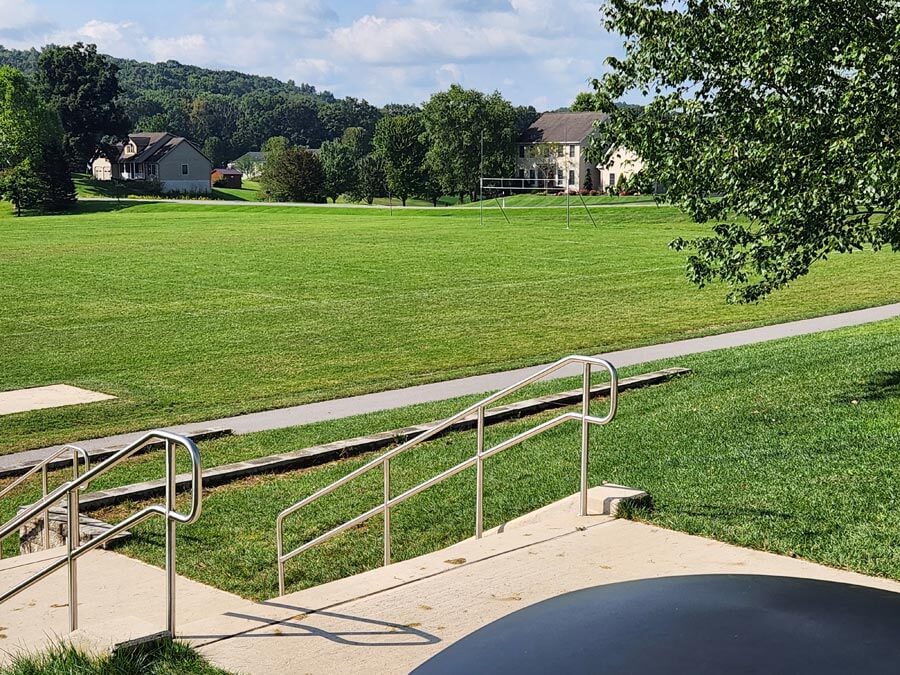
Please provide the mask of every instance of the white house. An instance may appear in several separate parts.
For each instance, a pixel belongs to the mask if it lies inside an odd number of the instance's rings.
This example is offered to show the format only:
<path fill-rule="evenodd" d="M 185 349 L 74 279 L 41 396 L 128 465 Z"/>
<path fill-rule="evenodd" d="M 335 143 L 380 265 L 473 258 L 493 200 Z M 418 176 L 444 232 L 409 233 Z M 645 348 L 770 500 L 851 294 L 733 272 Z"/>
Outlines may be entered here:
<path fill-rule="evenodd" d="M 538 189 L 561 190 L 584 189 L 589 174 L 591 188 L 602 192 L 615 185 L 621 176 L 629 177 L 642 168 L 642 162 L 638 156 L 624 148 L 609 153 L 607 161 L 598 165 L 588 159 L 587 152 L 598 123 L 602 123 L 608 117 L 602 112 L 555 112 L 542 114 L 518 139 L 517 174 L 525 187 L 532 186 Z"/>

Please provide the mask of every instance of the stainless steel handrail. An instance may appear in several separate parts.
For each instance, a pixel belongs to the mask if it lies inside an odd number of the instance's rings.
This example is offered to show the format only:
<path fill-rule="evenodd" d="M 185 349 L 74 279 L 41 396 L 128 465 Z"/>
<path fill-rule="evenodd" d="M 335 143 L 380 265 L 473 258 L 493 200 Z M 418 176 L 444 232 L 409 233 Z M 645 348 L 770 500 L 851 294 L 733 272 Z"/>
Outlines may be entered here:
<path fill-rule="evenodd" d="M 384 565 L 391 563 L 391 508 L 415 495 L 472 466 L 476 466 L 476 513 L 475 536 L 481 538 L 483 531 L 484 460 L 489 457 L 568 421 L 582 421 L 581 452 L 580 500 L 581 515 L 587 515 L 588 491 L 588 450 L 590 426 L 608 424 L 616 415 L 618 395 L 618 374 L 616 368 L 606 359 L 574 355 L 566 357 L 526 378 L 481 400 L 408 441 L 392 449 L 311 495 L 283 510 L 277 517 L 276 524 L 279 587 L 280 595 L 285 595 L 285 563 L 305 551 L 379 514 L 384 514 Z M 489 449 L 484 449 L 485 411 L 486 407 L 571 364 L 582 364 L 582 411 L 564 413 Z M 383 500 L 381 504 L 286 553 L 284 551 L 284 521 L 289 516 L 306 506 L 379 466 L 383 469 L 384 479 Z M 395 497 L 391 497 L 390 461 L 395 457 L 433 437 L 457 422 L 474 414 L 477 414 L 477 443 L 475 455 L 451 468 Z M 603 367 L 610 375 L 609 411 L 602 417 L 591 416 L 589 411 L 592 367 Z"/>
<path fill-rule="evenodd" d="M 48 496 L 48 465 L 66 452 L 72 452 L 73 470 L 73 478 L 78 479 L 79 455 L 84 461 L 85 471 L 90 470 L 90 458 L 86 450 L 78 446 L 72 445 L 66 445 L 17 478 L 0 491 L 0 499 L 1 499 L 40 470 L 42 474 L 42 500 Z M 43 534 L 43 544 L 45 549 L 50 548 L 49 518 L 49 508 L 44 511 Z M 2 543 L 6 537 L 0 537 L 0 559 L 2 559 Z"/>
<path fill-rule="evenodd" d="M 75 536 L 67 536 L 67 554 L 0 595 L 0 605 L 63 567 L 68 566 L 69 629 L 75 631 L 78 623 L 77 606 L 77 559 L 122 532 L 155 515 L 162 515 L 166 520 L 167 631 L 174 638 L 175 632 L 175 568 L 176 550 L 175 528 L 177 524 L 191 524 L 199 518 L 202 510 L 202 467 L 199 449 L 191 439 L 164 430 L 158 430 L 147 433 L 79 477 L 61 485 L 42 499 L 24 510 L 0 528 L 0 541 L 33 518 L 45 512 L 64 497 L 68 500 L 69 533 L 79 533 Z M 99 536 L 84 544 L 80 543 L 78 515 L 78 495 L 81 488 L 137 452 L 149 443 L 158 440 L 165 441 L 166 469 L 166 484 L 165 505 L 148 506 L 117 524 Z M 178 444 L 186 449 L 191 457 L 191 505 L 188 513 L 182 514 L 175 510 L 176 485 L 175 451 Z"/>

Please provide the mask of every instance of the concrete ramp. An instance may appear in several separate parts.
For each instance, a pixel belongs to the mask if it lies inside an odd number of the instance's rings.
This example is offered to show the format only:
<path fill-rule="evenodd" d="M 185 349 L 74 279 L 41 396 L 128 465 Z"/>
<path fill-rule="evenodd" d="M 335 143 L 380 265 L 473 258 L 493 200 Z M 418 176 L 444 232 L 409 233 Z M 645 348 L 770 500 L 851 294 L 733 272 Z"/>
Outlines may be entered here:
<path fill-rule="evenodd" d="M 795 559 L 735 547 L 722 543 L 611 517 L 608 512 L 618 498 L 641 493 L 607 485 L 591 490 L 591 517 L 578 517 L 576 495 L 489 532 L 481 541 L 471 539 L 437 552 L 262 603 L 252 603 L 182 628 L 184 636 L 217 666 L 239 673 L 406 673 L 474 630 L 528 605 L 575 590 L 603 584 L 644 578 L 692 574 L 729 573 L 768 574 L 842 581 L 900 592 L 899 583 L 841 571 Z"/>

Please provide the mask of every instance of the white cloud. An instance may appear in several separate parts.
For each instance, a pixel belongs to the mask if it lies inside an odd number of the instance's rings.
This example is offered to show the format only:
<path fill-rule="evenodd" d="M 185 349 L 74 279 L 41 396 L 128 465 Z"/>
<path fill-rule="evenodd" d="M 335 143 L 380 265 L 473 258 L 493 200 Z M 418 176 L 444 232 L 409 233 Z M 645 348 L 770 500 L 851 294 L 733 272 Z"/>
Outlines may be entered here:
<path fill-rule="evenodd" d="M 210 50 L 205 37 L 199 34 L 191 34 L 171 37 L 144 37 L 142 41 L 154 61 L 176 60 L 186 63 L 197 63 L 208 59 Z"/>
<path fill-rule="evenodd" d="M 524 52 L 524 40 L 518 34 L 480 25 L 460 25 L 444 21 L 440 22 L 421 18 L 400 18 L 394 19 L 365 15 L 349 26 L 338 28 L 331 33 L 331 40 L 337 49 L 351 56 L 372 64 L 407 64 L 448 60 L 461 61 L 489 57 L 511 58 Z"/>
<path fill-rule="evenodd" d="M 12 46 L 30 46 L 34 44 L 34 40 L 51 29 L 50 20 L 29 0 L 0 0 L 0 39 Z"/>

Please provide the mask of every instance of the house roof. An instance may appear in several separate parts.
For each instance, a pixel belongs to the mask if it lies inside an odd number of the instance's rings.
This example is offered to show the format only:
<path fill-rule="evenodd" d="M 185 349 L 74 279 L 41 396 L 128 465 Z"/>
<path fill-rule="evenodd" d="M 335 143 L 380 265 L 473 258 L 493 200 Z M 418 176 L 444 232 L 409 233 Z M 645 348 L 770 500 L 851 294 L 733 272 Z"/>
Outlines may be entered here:
<path fill-rule="evenodd" d="M 239 162 L 245 161 L 256 162 L 261 162 L 265 161 L 265 153 L 258 151 L 250 151 L 228 163 L 231 164 L 235 164 Z"/>
<path fill-rule="evenodd" d="M 118 162 L 141 163 L 157 163 L 183 143 L 187 143 L 202 155 L 202 151 L 190 141 L 183 137 L 177 137 L 167 132 L 155 132 L 151 133 L 138 133 L 129 135 L 129 140 L 137 146 L 137 154 L 128 157 L 124 156 L 124 146 L 119 157 Z"/>
<path fill-rule="evenodd" d="M 607 114 L 598 112 L 563 112 L 559 113 L 544 113 L 519 137 L 518 142 L 524 144 L 553 142 L 557 143 L 568 142 L 582 142 L 592 133 L 595 122 L 606 120 Z"/>
<path fill-rule="evenodd" d="M 215 168 L 212 172 L 225 176 L 243 176 L 243 173 L 239 170 L 231 168 Z"/>

